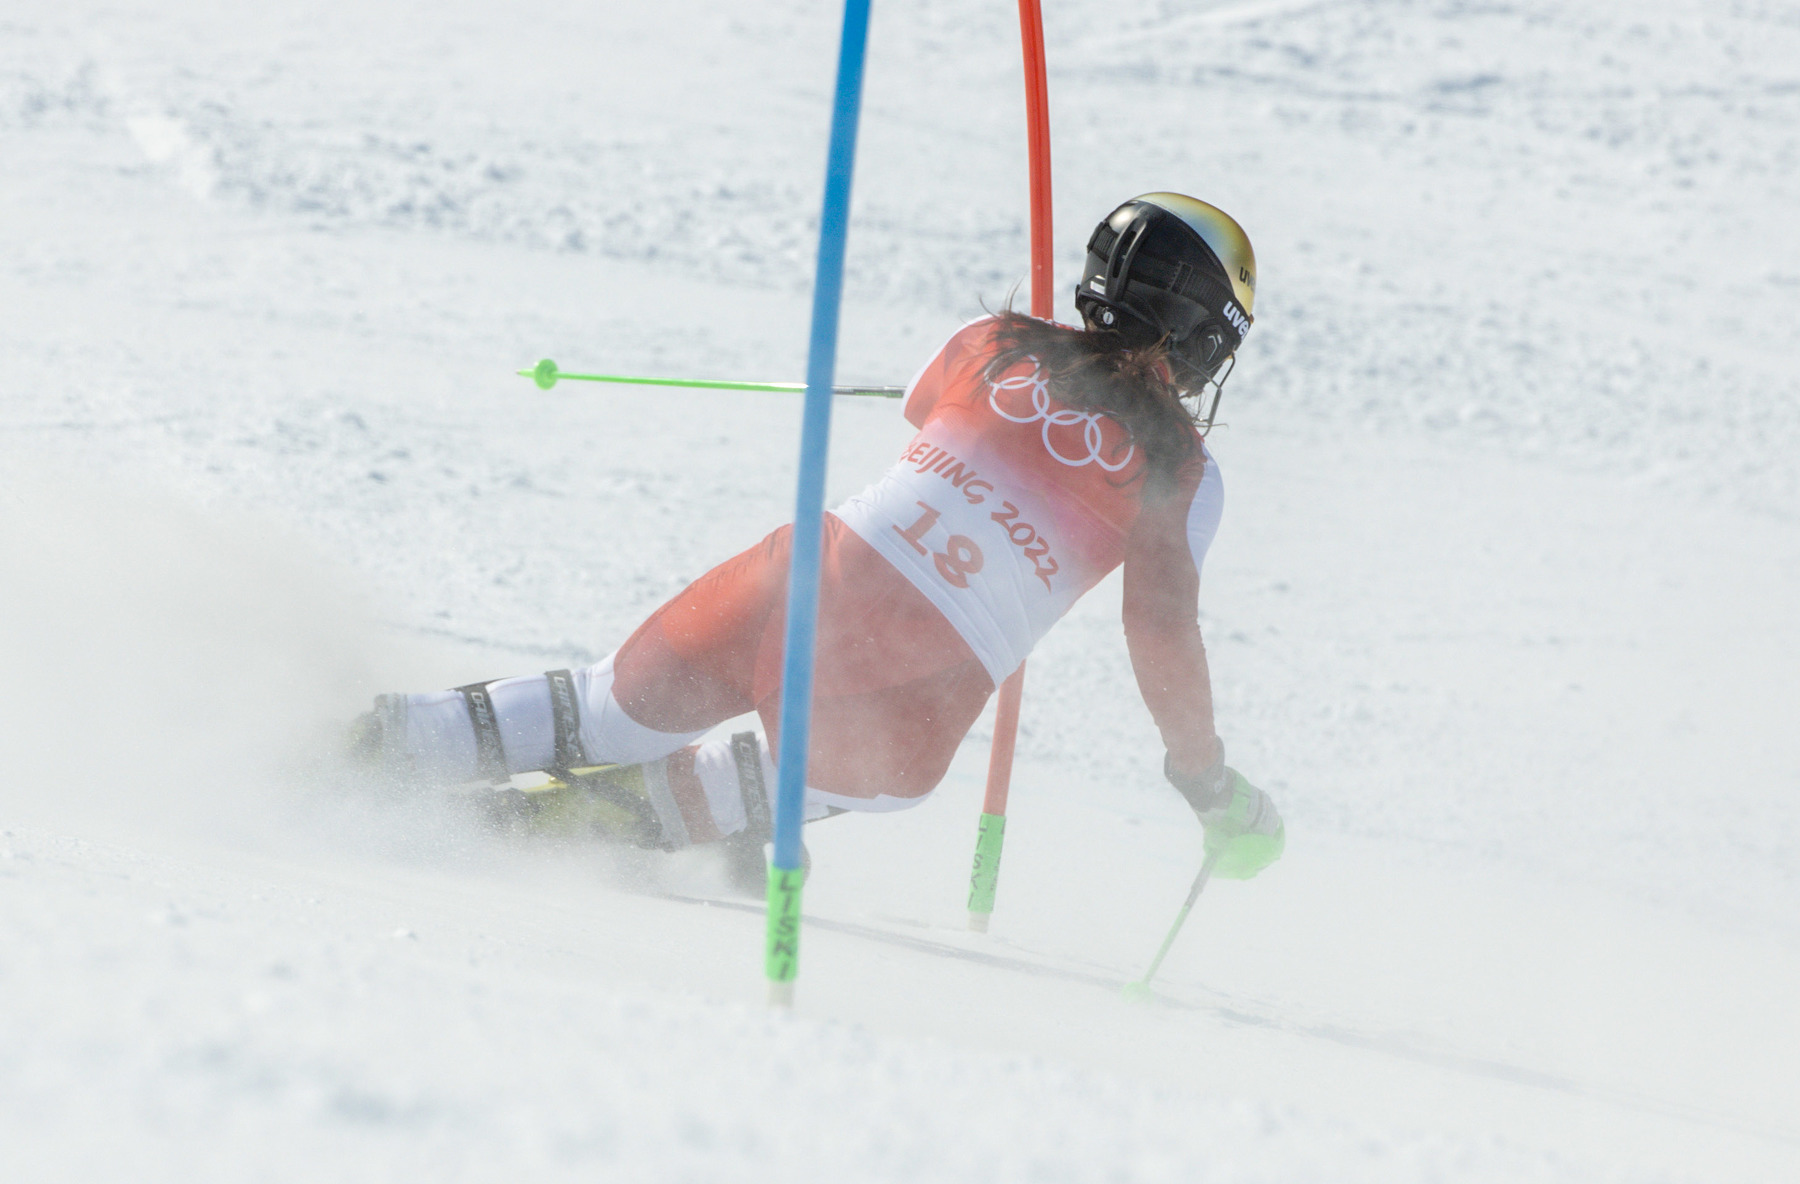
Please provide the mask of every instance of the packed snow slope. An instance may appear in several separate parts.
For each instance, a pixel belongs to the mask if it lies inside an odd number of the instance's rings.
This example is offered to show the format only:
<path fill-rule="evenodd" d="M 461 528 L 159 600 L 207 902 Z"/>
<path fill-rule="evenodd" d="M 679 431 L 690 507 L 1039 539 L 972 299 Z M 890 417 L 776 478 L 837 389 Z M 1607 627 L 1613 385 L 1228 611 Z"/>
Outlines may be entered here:
<path fill-rule="evenodd" d="M 987 938 L 960 930 L 988 725 L 923 807 L 816 826 L 798 1015 L 761 1008 L 760 916 L 667 898 L 718 890 L 708 861 L 508 847 L 428 803 L 371 803 L 317 759 L 368 695 L 597 660 L 670 593 L 789 515 L 798 405 L 783 396 L 532 386 L 512 372 L 548 354 L 571 369 L 786 380 L 800 376 L 837 19 L 832 5 L 673 0 L 656 5 L 336 0 L 309 6 L 11 0 L 0 23 L 0 1174 L 10 1179 L 347 1179 L 1443 1181 L 1800 1179 L 1800 623 L 1793 612 L 1800 555 L 1800 4 L 1047 0 L 1062 316 L 1091 223 L 1132 193 L 1172 187 L 1231 209 L 1258 245 L 1259 314 L 1211 440 L 1229 491 L 1201 605 L 1229 754 L 1286 812 L 1288 856 L 1257 881 L 1209 888 L 1144 1009 L 1115 995 L 1149 960 L 1195 869 L 1198 829 L 1167 785 L 1120 639 L 1116 580 L 1094 591 L 1031 658 L 999 910 Z M 851 380 L 902 382 L 961 320 L 1004 302 L 1026 272 L 1025 178 L 1015 5 L 921 0 L 875 9 L 839 373 Z M 858 490 L 910 435 L 891 402 L 838 401 L 832 494 Z"/>

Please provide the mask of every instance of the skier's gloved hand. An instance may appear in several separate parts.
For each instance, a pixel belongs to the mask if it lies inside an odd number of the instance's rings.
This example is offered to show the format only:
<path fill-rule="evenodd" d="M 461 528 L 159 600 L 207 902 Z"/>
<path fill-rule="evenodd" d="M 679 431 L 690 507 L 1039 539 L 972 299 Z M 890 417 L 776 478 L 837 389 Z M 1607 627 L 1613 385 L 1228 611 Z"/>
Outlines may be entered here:
<path fill-rule="evenodd" d="M 1285 827 L 1269 795 L 1249 783 L 1239 772 L 1224 765 L 1224 751 L 1221 743 L 1214 763 L 1197 775 L 1177 774 L 1165 756 L 1165 776 L 1192 806 L 1204 828 L 1206 854 L 1215 858 L 1213 875 L 1221 878 L 1249 879 L 1279 858 L 1285 847 Z"/>

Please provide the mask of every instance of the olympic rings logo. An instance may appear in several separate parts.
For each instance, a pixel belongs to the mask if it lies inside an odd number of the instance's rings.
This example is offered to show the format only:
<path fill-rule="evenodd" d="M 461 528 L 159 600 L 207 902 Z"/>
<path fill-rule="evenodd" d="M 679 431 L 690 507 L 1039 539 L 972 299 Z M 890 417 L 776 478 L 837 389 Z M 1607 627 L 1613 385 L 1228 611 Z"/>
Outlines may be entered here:
<path fill-rule="evenodd" d="M 1043 421 L 1042 438 L 1045 449 L 1053 459 L 1066 466 L 1079 468 L 1094 463 L 1106 472 L 1118 472 L 1129 464 L 1135 452 L 1135 445 L 1128 447 L 1124 457 L 1115 463 L 1109 463 L 1102 458 L 1103 433 L 1100 423 L 1102 415 L 1071 410 L 1051 411 L 1047 377 L 1035 368 L 1031 375 L 1009 377 L 990 383 L 990 407 L 1000 417 L 1014 423 L 1025 424 Z M 1074 427 L 1080 425 L 1083 443 L 1087 450 L 1088 456 L 1072 458 L 1059 452 L 1051 440 L 1051 429 Z M 999 396 L 1002 390 L 1010 391 L 1030 388 L 1032 414 L 1022 417 L 1011 414 L 1000 406 Z"/>

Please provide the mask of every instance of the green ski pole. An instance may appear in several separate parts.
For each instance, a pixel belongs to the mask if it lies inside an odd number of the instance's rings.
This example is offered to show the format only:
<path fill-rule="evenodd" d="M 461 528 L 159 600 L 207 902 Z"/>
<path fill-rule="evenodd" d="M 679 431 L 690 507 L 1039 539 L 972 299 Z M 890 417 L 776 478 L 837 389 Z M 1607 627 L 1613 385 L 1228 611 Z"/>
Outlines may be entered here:
<path fill-rule="evenodd" d="M 568 380 L 620 384 L 769 392 L 804 393 L 807 387 L 802 383 L 772 383 L 572 373 L 560 371 L 552 359 L 543 359 L 534 367 L 517 371 L 518 375 L 531 378 L 540 389 L 551 390 L 560 380 Z M 890 398 L 902 398 L 907 388 L 895 386 L 840 385 L 831 387 L 832 394 Z"/>
<path fill-rule="evenodd" d="M 1149 968 L 1141 980 L 1126 984 L 1120 992 L 1124 997 L 1134 1000 L 1147 1000 L 1151 998 L 1150 980 L 1154 977 L 1211 875 L 1217 856 L 1216 852 L 1207 854 L 1182 907 Z"/>

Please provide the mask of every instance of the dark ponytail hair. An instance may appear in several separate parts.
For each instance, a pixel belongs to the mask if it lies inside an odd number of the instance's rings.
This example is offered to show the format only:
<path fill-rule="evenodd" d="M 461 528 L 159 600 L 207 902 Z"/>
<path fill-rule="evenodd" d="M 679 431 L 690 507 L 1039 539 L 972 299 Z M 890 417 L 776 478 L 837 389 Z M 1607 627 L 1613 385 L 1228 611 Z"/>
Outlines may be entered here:
<path fill-rule="evenodd" d="M 1181 402 L 1179 389 L 1170 382 L 1166 344 L 1134 345 L 1117 332 L 1062 326 L 1020 314 L 1007 307 L 994 315 L 997 352 L 984 368 L 983 379 L 993 383 L 1017 363 L 1032 359 L 1046 378 L 1051 397 L 1073 409 L 1107 416 L 1123 426 L 1147 460 L 1146 494 L 1153 496 L 1172 490 L 1177 471 L 1195 453 L 1195 414 Z"/>

